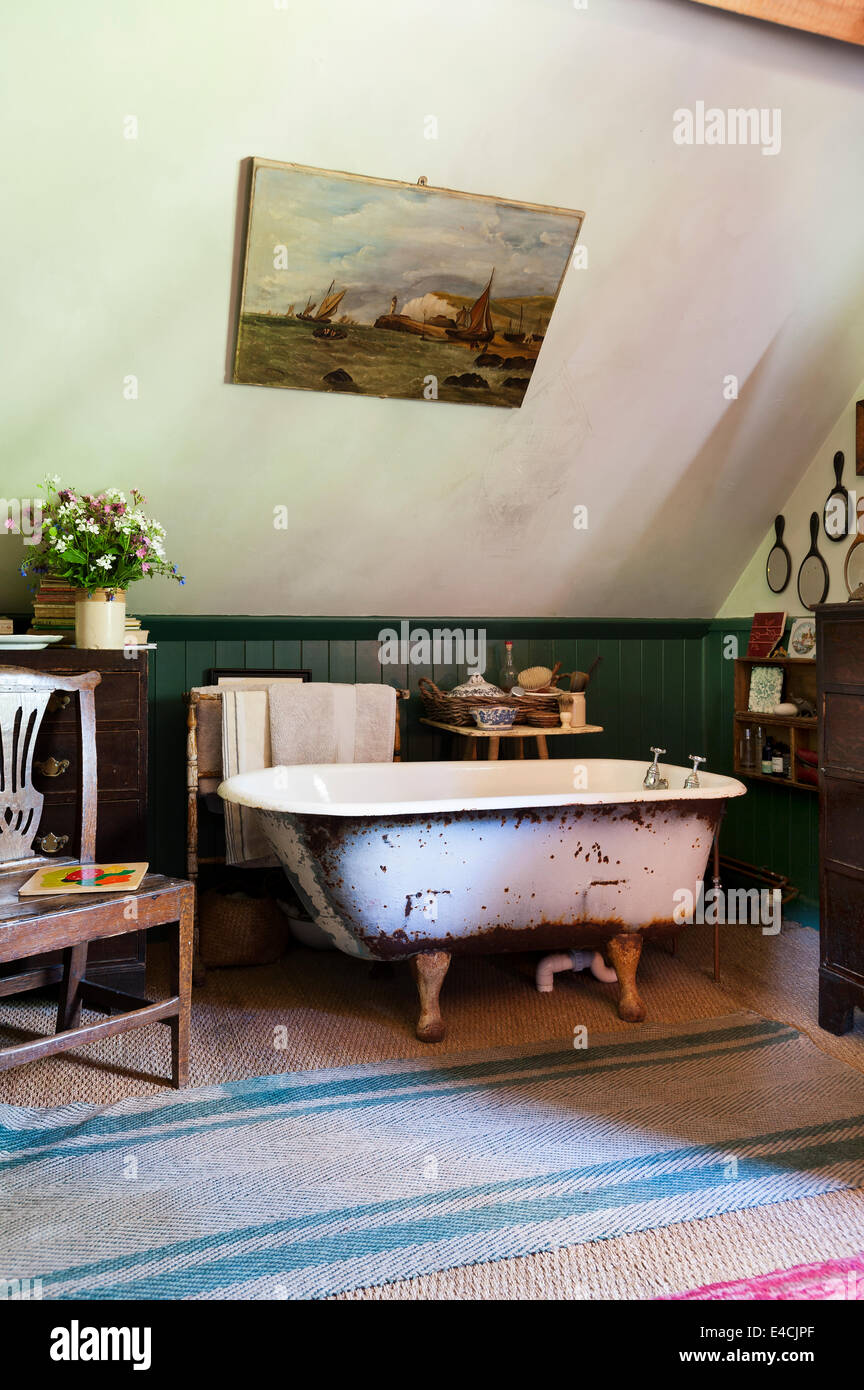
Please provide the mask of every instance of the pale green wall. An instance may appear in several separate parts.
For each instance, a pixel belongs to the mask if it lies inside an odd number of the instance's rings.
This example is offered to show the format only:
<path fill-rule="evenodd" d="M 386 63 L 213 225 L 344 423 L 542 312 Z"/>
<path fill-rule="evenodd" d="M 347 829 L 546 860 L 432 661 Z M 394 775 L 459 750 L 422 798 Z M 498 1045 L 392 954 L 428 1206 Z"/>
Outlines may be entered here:
<path fill-rule="evenodd" d="M 28 495 L 46 470 L 86 486 L 140 484 L 169 530 L 169 550 L 190 576 L 183 591 L 159 581 L 131 602 L 145 612 L 713 615 L 860 378 L 864 346 L 861 255 L 864 105 L 856 50 L 675 0 L 592 0 L 585 11 L 562 0 L 293 0 L 146 0 L 47 0 L 4 8 L 0 79 L 5 214 L 1 225 L 3 496 Z M 531 390 L 519 412 L 234 387 L 223 383 L 238 163 L 250 154 L 314 165 L 586 209 L 587 270 L 570 270 Z M 782 108 L 784 145 L 775 158 L 748 147 L 676 147 L 672 112 L 699 102 Z M 0 609 L 23 608 L 27 591 L 16 575 L 17 543 L 0 537 Z M 290 530 L 273 531 L 272 508 L 290 504 Z M 589 506 L 589 531 L 573 531 L 572 508 Z M 723 399 L 723 377 L 739 376 L 739 400 Z M 139 377 L 140 399 L 123 399 L 125 375 Z M 125 116 L 138 117 L 139 139 L 123 139 Z M 426 115 L 438 116 L 438 140 L 423 138 Z"/>
<path fill-rule="evenodd" d="M 773 594 L 768 587 L 765 574 L 767 558 L 775 539 L 774 521 L 717 615 L 722 618 L 749 615 L 756 611 L 778 610 L 782 605 L 790 615 L 806 614 L 797 594 L 797 571 L 810 546 L 810 517 L 814 510 L 822 516 L 824 505 L 835 482 L 833 459 L 838 450 L 845 454 L 843 484 L 857 499 L 864 498 L 864 477 L 856 476 L 855 463 L 856 402 L 864 399 L 864 380 L 842 412 L 795 489 L 785 499 L 778 494 L 776 511 L 785 517 L 784 541 L 792 556 L 792 575 L 787 589 L 781 595 Z M 828 567 L 830 579 L 828 602 L 845 602 L 848 596 L 843 577 L 845 562 L 852 539 L 832 543 L 820 528 L 819 549 Z"/>

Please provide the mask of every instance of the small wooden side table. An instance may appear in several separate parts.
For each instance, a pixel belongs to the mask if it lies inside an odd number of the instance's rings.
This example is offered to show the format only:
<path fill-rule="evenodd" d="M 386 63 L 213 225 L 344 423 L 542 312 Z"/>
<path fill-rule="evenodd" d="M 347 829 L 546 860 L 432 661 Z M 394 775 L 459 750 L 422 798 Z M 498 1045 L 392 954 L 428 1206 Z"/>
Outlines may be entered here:
<path fill-rule="evenodd" d="M 487 760 L 498 760 L 501 739 L 517 739 L 515 751 L 517 758 L 524 758 L 524 740 L 528 738 L 536 740 L 538 758 L 548 759 L 549 754 L 546 740 L 548 736 L 577 735 L 602 732 L 604 727 L 587 724 L 579 728 L 563 727 L 540 728 L 528 725 L 514 725 L 507 729 L 485 730 L 472 726 L 463 726 L 421 717 L 421 723 L 446 732 L 464 737 L 466 741 L 463 753 L 463 760 L 478 760 L 478 740 L 488 739 Z"/>

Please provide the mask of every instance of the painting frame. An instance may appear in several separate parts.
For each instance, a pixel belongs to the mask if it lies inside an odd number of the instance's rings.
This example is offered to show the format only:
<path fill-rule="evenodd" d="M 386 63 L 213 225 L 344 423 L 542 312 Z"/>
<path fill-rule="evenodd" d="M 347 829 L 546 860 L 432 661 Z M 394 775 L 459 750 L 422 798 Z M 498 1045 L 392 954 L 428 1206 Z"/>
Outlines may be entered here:
<path fill-rule="evenodd" d="M 237 684 L 244 679 L 265 679 L 273 682 L 281 680 L 296 683 L 309 683 L 313 677 L 309 668 L 264 668 L 260 667 L 248 668 L 218 666 L 208 669 L 208 684 L 228 689 L 237 688 Z"/>
<path fill-rule="evenodd" d="M 242 162 L 238 198 L 234 276 L 232 288 L 226 380 L 229 384 L 362 395 L 380 399 L 414 399 L 519 408 L 530 384 L 530 375 L 545 340 L 545 334 L 556 307 L 587 215 L 583 210 L 431 185 L 422 179 L 415 183 L 253 156 Z M 492 382 L 468 383 L 467 378 L 480 376 L 476 371 L 456 372 L 443 379 L 443 392 L 436 379 L 436 393 L 433 397 L 414 389 L 394 389 L 384 382 L 355 382 L 350 374 L 339 368 L 324 374 L 314 383 L 290 377 L 290 368 L 281 368 L 281 380 L 275 368 L 269 380 L 260 379 L 262 368 L 251 364 L 252 354 L 244 340 L 244 332 L 251 333 L 253 320 L 273 319 L 276 328 L 279 319 L 308 320 L 308 315 L 290 305 L 290 313 L 254 308 L 252 262 L 256 213 L 260 200 L 259 175 L 267 171 L 316 180 L 334 181 L 375 191 L 383 190 L 422 198 L 452 200 L 504 216 L 558 219 L 554 229 L 560 234 L 565 225 L 568 232 L 555 281 L 532 297 L 549 306 L 537 312 L 533 334 L 526 314 L 522 352 L 508 347 L 509 358 L 498 352 L 480 352 L 487 358 L 501 357 L 500 364 L 487 366 L 487 374 L 497 373 Z M 424 317 L 421 334 L 414 326 L 396 325 L 388 338 L 380 337 L 375 344 L 395 357 L 399 353 L 392 340 L 407 332 L 424 340 L 424 349 L 433 357 L 438 347 L 473 346 L 466 335 L 474 331 L 473 312 L 486 294 L 484 330 L 492 335 L 480 339 L 495 346 L 497 335 L 503 338 L 501 301 L 519 303 L 520 296 L 498 292 L 498 306 L 493 308 L 492 278 L 495 272 L 494 263 L 488 283 L 472 306 L 454 306 L 456 329 L 444 328 Z M 348 320 L 352 327 L 375 330 L 393 325 L 381 324 L 381 320 L 406 318 L 395 312 L 396 298 L 394 294 L 390 314 L 382 313 L 372 322 Z M 338 298 L 327 290 L 316 307 L 319 316 L 327 300 Z M 333 327 L 330 332 L 320 333 L 320 337 L 345 337 Z M 331 327 L 333 309 L 320 327 Z M 466 357 L 463 366 L 474 367 L 473 357 Z M 435 298 L 435 291 L 426 291 L 425 298 Z M 523 316 L 520 310 L 518 329 L 521 334 Z M 341 375 L 348 380 L 327 380 Z M 458 315 L 467 315 L 460 326 Z M 509 332 L 509 340 L 519 336 Z M 530 296 L 521 296 L 527 304 Z M 406 351 L 404 342 L 398 347 Z"/>

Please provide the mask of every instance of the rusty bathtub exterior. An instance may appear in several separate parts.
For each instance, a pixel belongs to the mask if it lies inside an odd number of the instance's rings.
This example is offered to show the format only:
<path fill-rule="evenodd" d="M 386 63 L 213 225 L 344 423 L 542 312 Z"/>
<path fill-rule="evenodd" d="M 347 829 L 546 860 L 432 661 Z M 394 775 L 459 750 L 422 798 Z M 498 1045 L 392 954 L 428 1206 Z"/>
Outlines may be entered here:
<path fill-rule="evenodd" d="M 605 945 L 625 934 L 663 934 L 681 929 L 673 916 L 676 890 L 694 887 L 703 874 L 725 799 L 746 791 L 735 779 L 702 773 L 700 790 L 682 788 L 688 769 L 664 766 L 669 791 L 644 791 L 645 763 L 595 759 L 576 763 L 557 758 L 543 762 L 361 764 L 269 769 L 236 777 L 219 787 L 224 798 L 257 808 L 261 825 L 315 920 L 341 951 L 368 959 L 389 960 L 429 953 L 460 954 Z"/>

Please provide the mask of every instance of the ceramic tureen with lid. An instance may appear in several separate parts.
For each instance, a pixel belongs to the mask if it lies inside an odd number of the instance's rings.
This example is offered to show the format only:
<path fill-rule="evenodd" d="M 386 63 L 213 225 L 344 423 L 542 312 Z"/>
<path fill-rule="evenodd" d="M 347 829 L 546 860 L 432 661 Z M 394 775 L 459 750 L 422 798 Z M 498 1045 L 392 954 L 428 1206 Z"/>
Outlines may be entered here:
<path fill-rule="evenodd" d="M 449 693 L 451 697 L 461 697 L 468 696 L 500 699 L 504 697 L 504 692 L 496 686 L 486 681 L 483 675 L 478 672 L 470 676 L 467 681 L 453 689 Z"/>

